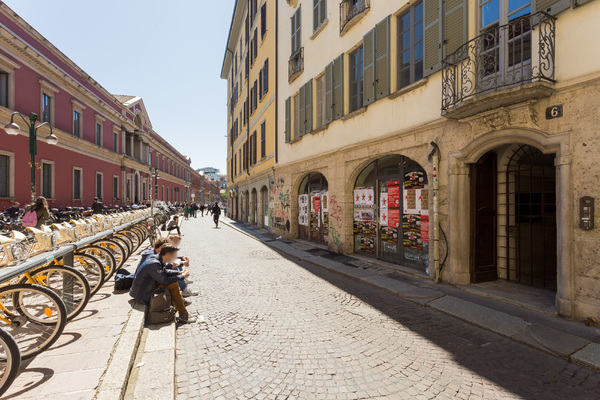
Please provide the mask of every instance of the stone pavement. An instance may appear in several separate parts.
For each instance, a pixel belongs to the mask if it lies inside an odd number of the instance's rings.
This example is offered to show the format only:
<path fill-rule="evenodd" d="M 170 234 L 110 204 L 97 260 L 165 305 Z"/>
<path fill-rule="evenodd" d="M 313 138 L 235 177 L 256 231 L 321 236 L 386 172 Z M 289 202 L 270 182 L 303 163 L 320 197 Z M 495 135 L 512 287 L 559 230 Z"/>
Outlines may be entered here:
<path fill-rule="evenodd" d="M 144 311 L 139 306 L 133 307 L 128 292 L 113 293 L 114 284 L 112 280 L 104 285 L 92 298 L 85 309 L 75 320 L 68 322 L 62 335 L 51 348 L 32 359 L 22 362 L 20 374 L 2 399 L 57 399 L 82 400 L 103 399 L 118 400 L 125 387 L 144 321 Z M 138 255 L 134 253 L 124 267 L 132 270 L 131 266 L 137 265 Z"/>
<path fill-rule="evenodd" d="M 201 293 L 189 309 L 204 315 L 206 323 L 178 326 L 177 331 L 176 370 L 177 399 L 376 399 L 600 399 L 600 374 L 526 345 L 421 304 L 445 298 L 428 287 L 422 288 L 397 280 L 409 293 L 408 298 L 401 298 L 390 290 L 373 287 L 378 279 L 371 273 L 372 284 L 356 281 L 367 272 L 355 267 L 352 279 L 333 272 L 334 264 L 327 269 L 303 259 L 307 254 L 288 255 L 267 246 L 280 241 L 262 243 L 227 226 L 214 230 L 211 219 L 199 217 L 184 225 L 183 254 L 191 257 L 194 285 Z M 438 309 L 453 308 L 443 302 L 437 302 Z"/>

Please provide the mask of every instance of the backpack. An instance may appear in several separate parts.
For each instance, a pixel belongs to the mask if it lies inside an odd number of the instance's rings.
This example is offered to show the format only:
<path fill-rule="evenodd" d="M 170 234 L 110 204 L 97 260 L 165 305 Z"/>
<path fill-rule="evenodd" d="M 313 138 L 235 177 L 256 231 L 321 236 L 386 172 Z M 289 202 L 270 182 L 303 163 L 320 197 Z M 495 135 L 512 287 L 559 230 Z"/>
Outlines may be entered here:
<path fill-rule="evenodd" d="M 147 315 L 147 322 L 150 324 L 159 324 L 171 322 L 175 319 L 175 315 L 176 311 L 172 304 L 170 292 L 164 288 L 159 288 L 154 291 L 150 300 Z"/>
<path fill-rule="evenodd" d="M 35 211 L 28 211 L 24 216 L 22 222 L 22 226 L 27 227 L 34 227 L 36 226 L 38 221 L 37 214 Z"/>
<path fill-rule="evenodd" d="M 131 288 L 135 275 L 131 273 L 125 269 L 120 269 L 116 271 L 115 277 L 114 290 L 128 290 Z"/>

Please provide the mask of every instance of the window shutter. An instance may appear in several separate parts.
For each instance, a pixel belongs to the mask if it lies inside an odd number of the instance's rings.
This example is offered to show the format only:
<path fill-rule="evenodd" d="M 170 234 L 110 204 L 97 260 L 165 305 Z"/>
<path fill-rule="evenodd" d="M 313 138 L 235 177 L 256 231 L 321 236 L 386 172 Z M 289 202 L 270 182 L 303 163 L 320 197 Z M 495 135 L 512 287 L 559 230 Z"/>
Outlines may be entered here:
<path fill-rule="evenodd" d="M 305 133 L 310 133 L 313 129 L 313 106 L 312 108 L 313 102 L 313 81 L 311 78 L 305 85 Z"/>
<path fill-rule="evenodd" d="M 574 7 L 580 6 L 592 0 L 574 0 Z"/>
<path fill-rule="evenodd" d="M 445 56 L 452 54 L 467 42 L 467 0 L 446 0 L 445 5 Z"/>
<path fill-rule="evenodd" d="M 320 1 L 318 0 L 313 0 L 314 4 L 313 9 L 313 32 L 316 31 L 320 24 L 319 21 L 319 13 Z"/>
<path fill-rule="evenodd" d="M 333 65 L 333 118 L 337 119 L 341 118 L 344 114 L 344 104 L 343 77 L 343 54 L 334 60 Z"/>
<path fill-rule="evenodd" d="M 262 100 L 263 94 L 263 71 L 262 68 L 259 72 L 259 96 L 260 100 Z"/>
<path fill-rule="evenodd" d="M 269 85 L 268 78 L 268 72 L 269 68 L 268 57 L 265 61 L 264 65 L 264 69 L 263 78 L 264 79 L 263 88 L 265 95 L 268 91 L 268 83 Z"/>
<path fill-rule="evenodd" d="M 560 12 L 570 7 L 570 0 L 532 0 L 532 13 L 543 11 L 551 15 L 555 15 Z M 578 5 L 583 3 L 588 0 L 577 0 Z"/>
<path fill-rule="evenodd" d="M 390 18 L 389 16 L 376 25 L 375 32 L 375 98 L 378 99 L 382 98 L 388 95 L 390 91 L 389 87 L 390 65 L 389 49 L 390 45 L 389 35 L 390 27 Z"/>
<path fill-rule="evenodd" d="M 301 47 L 301 7 L 300 5 L 296 13 L 296 19 L 297 17 L 296 24 L 296 38 L 295 36 L 296 44 L 296 50 L 299 50 Z"/>
<path fill-rule="evenodd" d="M 442 7 L 442 0 L 424 0 L 424 76 L 427 76 L 441 69 L 442 47 L 442 34 L 441 25 L 442 19 L 441 15 Z"/>
<path fill-rule="evenodd" d="M 254 39 L 253 46 L 254 46 L 253 50 L 253 54 L 254 60 L 253 58 L 253 63 L 257 56 L 257 49 L 258 35 L 257 30 L 256 28 L 254 34 Z"/>
<path fill-rule="evenodd" d="M 305 87 L 304 85 L 300 87 L 298 100 L 299 102 L 299 131 L 298 136 L 302 136 L 304 135 L 306 131 L 306 127 L 305 123 L 306 119 L 305 108 L 306 104 L 305 103 L 306 99 L 305 92 Z"/>
<path fill-rule="evenodd" d="M 326 66 L 324 80 L 325 78 L 325 123 L 329 123 L 333 121 L 333 62 Z"/>
<path fill-rule="evenodd" d="M 291 18 L 291 53 L 293 54 L 296 50 L 296 12 Z"/>
<path fill-rule="evenodd" d="M 366 34 L 363 39 L 364 74 L 363 83 L 363 105 L 369 105 L 375 101 L 375 28 Z"/>
<path fill-rule="evenodd" d="M 291 99 L 289 96 L 285 101 L 285 143 L 289 143 L 291 139 Z"/>

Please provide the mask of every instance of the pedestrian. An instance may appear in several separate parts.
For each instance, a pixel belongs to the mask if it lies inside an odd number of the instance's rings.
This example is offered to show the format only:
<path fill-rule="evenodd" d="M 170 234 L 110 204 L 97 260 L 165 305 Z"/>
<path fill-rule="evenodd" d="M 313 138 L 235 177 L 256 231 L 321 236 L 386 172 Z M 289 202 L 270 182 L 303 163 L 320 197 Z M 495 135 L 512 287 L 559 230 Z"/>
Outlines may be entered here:
<path fill-rule="evenodd" d="M 213 220 L 216 226 L 217 229 L 218 227 L 219 219 L 220 213 L 221 215 L 221 210 L 217 202 L 216 201 L 214 205 L 211 209 L 211 210 L 213 216 Z"/>
<path fill-rule="evenodd" d="M 102 214 L 104 210 L 104 206 L 103 204 L 98 197 L 95 197 L 92 206 L 92 210 L 93 214 Z"/>
<path fill-rule="evenodd" d="M 182 236 L 179 225 L 179 216 L 177 215 L 173 215 L 167 224 L 167 231 L 171 232 L 173 230 L 177 230 L 178 235 Z"/>
<path fill-rule="evenodd" d="M 187 221 L 189 218 L 190 210 L 189 205 L 187 202 L 184 206 L 184 217 Z"/>
<path fill-rule="evenodd" d="M 193 217 L 195 218 L 197 217 L 197 213 L 198 207 L 196 203 L 192 203 L 191 206 L 191 212 Z"/>
<path fill-rule="evenodd" d="M 202 204 L 200 206 L 201 215 L 202 217 L 204 216 L 205 206 L 206 205 Z"/>
<path fill-rule="evenodd" d="M 7 210 L 9 218 L 10 218 L 10 222 L 13 223 L 17 222 L 19 218 L 20 207 L 20 203 L 15 201 L 9 209 Z"/>
<path fill-rule="evenodd" d="M 32 226 L 38 229 L 50 218 L 49 206 L 46 198 L 42 196 L 39 196 L 34 203 L 29 206 L 26 210 L 26 214 L 23 219 L 23 225 L 27 227 L 28 226 Z M 34 224 L 29 225 L 27 221 L 31 221 L 27 214 L 31 212 L 34 213 L 36 219 Z"/>

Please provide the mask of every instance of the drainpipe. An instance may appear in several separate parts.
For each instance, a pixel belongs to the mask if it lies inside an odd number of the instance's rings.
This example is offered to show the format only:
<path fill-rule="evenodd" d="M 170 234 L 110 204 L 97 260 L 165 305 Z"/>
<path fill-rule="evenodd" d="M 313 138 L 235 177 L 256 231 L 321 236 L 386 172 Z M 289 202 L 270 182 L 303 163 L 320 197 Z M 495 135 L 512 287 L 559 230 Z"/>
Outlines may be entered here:
<path fill-rule="evenodd" d="M 278 59 L 279 56 L 278 51 L 278 28 L 279 30 L 278 21 L 278 6 L 279 2 L 275 0 L 275 64 L 274 68 L 275 72 L 275 115 L 274 144 L 275 158 L 274 163 L 277 164 L 278 162 L 278 134 L 277 136 L 278 128 L 278 64 L 279 66 Z"/>
<path fill-rule="evenodd" d="M 431 142 L 432 150 L 429 157 L 433 164 L 433 240 L 434 260 L 435 280 L 436 284 L 440 282 L 440 257 L 439 234 L 440 225 L 439 222 L 439 187 L 438 176 L 440 157 L 440 152 L 439 148 L 435 142 Z"/>

